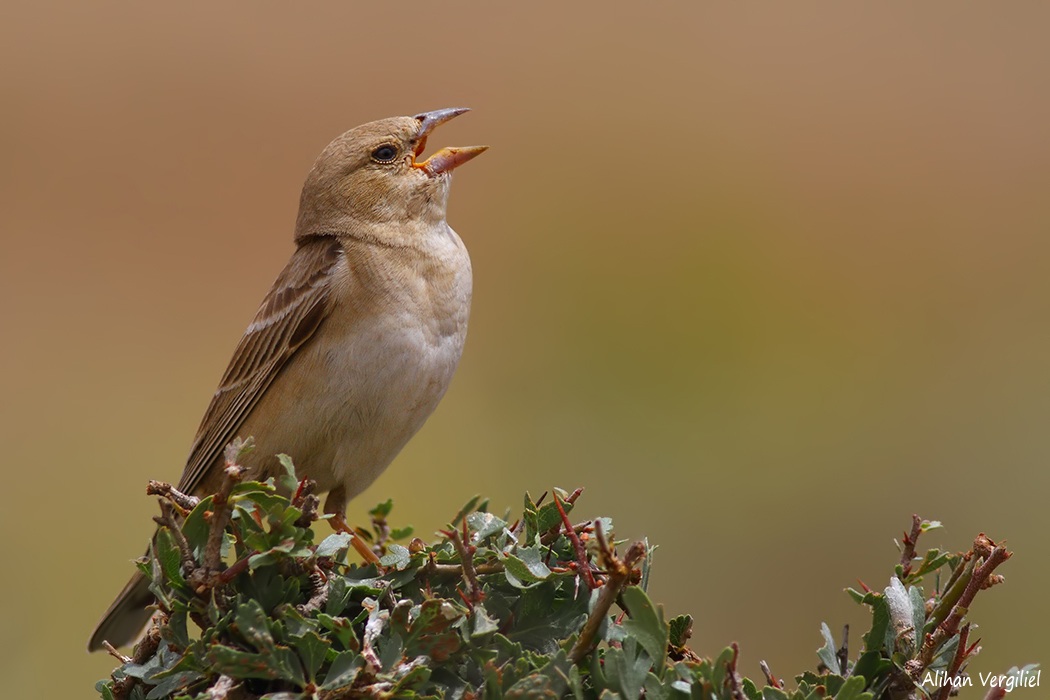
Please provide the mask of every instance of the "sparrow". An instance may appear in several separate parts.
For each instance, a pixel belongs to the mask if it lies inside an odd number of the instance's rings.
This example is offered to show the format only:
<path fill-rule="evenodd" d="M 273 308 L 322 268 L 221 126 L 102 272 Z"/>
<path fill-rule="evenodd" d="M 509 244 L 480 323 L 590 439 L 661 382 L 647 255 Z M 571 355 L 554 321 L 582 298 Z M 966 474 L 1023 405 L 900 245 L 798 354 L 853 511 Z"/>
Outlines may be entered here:
<path fill-rule="evenodd" d="M 224 448 L 236 438 L 254 437 L 255 449 L 242 458 L 250 478 L 263 479 L 281 473 L 276 454 L 290 454 L 299 474 L 315 481 L 319 492 L 328 492 L 324 509 L 344 529 L 346 503 L 377 478 L 430 416 L 448 387 L 464 347 L 472 292 L 472 266 L 463 242 L 445 220 L 452 170 L 487 150 L 487 146 L 447 147 L 420 161 L 429 135 L 438 126 L 469 110 L 452 108 L 370 122 L 343 133 L 324 149 L 308 174 L 302 190 L 294 234 L 295 252 L 273 285 L 241 339 L 197 430 L 178 489 L 199 497 L 215 492 L 224 476 Z M 128 645 L 139 635 L 152 614 L 148 580 L 137 572 L 110 606 L 91 635 L 88 651 L 100 650 L 105 639 L 116 646 Z"/>

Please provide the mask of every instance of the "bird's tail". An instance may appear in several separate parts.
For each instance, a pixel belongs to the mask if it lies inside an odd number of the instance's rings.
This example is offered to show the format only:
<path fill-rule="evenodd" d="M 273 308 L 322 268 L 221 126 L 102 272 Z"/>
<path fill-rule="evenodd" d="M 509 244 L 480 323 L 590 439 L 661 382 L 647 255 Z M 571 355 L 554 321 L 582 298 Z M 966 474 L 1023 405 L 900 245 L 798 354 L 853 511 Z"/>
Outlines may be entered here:
<path fill-rule="evenodd" d="M 94 629 L 88 644 L 88 651 L 101 650 L 103 641 L 108 641 L 116 647 L 128 645 L 138 637 L 149 620 L 153 611 L 146 608 L 154 602 L 154 595 L 148 590 L 149 580 L 140 572 L 136 572 L 110 606 Z"/>

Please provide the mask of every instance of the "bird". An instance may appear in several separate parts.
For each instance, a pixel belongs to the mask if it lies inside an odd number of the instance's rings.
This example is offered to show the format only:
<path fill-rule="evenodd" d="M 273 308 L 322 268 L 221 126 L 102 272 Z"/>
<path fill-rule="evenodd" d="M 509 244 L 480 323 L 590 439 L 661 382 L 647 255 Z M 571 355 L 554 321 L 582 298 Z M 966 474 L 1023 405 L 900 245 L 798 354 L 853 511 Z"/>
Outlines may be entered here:
<path fill-rule="evenodd" d="M 252 479 L 279 475 L 278 453 L 290 454 L 300 475 L 315 481 L 318 492 L 328 492 L 323 510 L 344 530 L 346 503 L 374 481 L 425 422 L 447 390 L 464 348 L 472 294 L 472 267 L 465 245 L 445 220 L 452 171 L 485 151 L 488 146 L 446 147 L 421 160 L 428 137 L 436 127 L 470 110 L 450 108 L 365 123 L 338 136 L 322 151 L 304 180 L 294 231 L 294 253 L 269 290 L 239 343 L 200 423 L 177 489 L 199 497 L 215 492 L 224 476 L 226 446 L 236 438 L 253 437 L 256 447 L 240 462 Z M 130 644 L 139 636 L 152 615 L 148 579 L 136 572 L 104 614 L 89 639 L 88 651 Z"/>

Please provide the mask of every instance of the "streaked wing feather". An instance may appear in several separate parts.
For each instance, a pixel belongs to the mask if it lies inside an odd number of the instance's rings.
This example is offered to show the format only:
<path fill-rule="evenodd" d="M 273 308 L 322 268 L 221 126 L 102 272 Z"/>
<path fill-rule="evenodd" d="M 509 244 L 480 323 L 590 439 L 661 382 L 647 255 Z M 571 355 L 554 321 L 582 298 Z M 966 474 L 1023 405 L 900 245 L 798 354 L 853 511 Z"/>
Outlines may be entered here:
<path fill-rule="evenodd" d="M 334 238 L 316 237 L 302 243 L 277 279 L 235 350 L 229 365 L 200 425 L 178 489 L 191 494 L 201 482 L 209 467 L 218 460 L 260 398 L 295 352 L 307 342 L 327 316 L 331 273 L 340 259 L 341 247 Z"/>

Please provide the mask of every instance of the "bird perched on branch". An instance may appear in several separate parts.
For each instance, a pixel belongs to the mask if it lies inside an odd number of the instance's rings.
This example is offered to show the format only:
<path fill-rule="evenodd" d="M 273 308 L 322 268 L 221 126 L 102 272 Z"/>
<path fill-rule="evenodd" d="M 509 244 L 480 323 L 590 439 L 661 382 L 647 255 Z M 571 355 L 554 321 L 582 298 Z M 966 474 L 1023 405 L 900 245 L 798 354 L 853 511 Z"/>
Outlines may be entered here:
<path fill-rule="evenodd" d="M 317 482 L 317 490 L 329 492 L 324 506 L 338 528 L 346 529 L 345 506 L 384 470 L 427 419 L 445 393 L 461 355 L 466 334 L 472 288 L 471 263 L 462 241 L 445 221 L 451 171 L 484 151 L 488 147 L 445 148 L 420 161 L 428 137 L 436 127 L 468 110 L 455 108 L 375 121 L 352 129 L 332 141 L 318 157 L 303 186 L 294 237 L 296 250 L 265 298 L 237 347 L 198 429 L 177 490 L 199 496 L 215 492 L 224 475 L 224 448 L 237 437 L 255 436 L 256 448 L 242 460 L 251 477 L 262 479 L 278 473 L 277 453 L 292 455 L 299 473 Z M 132 642 L 150 618 L 148 580 L 136 573 L 109 608 L 90 637 L 89 650 L 101 649 L 104 639 L 117 646 Z"/>

